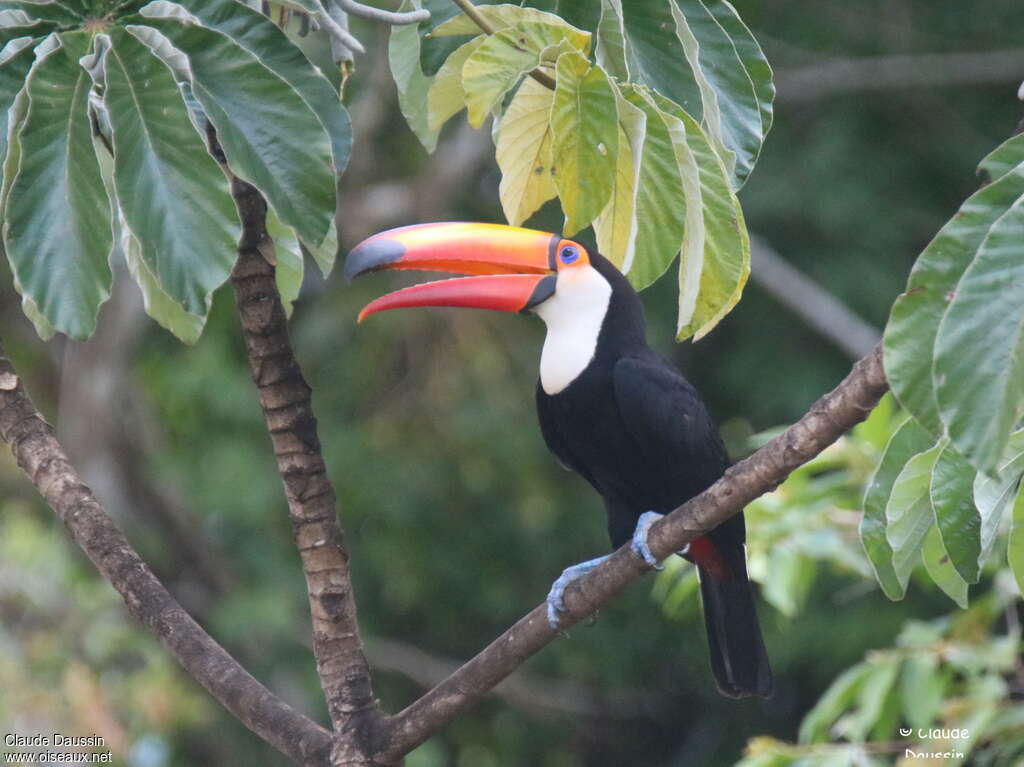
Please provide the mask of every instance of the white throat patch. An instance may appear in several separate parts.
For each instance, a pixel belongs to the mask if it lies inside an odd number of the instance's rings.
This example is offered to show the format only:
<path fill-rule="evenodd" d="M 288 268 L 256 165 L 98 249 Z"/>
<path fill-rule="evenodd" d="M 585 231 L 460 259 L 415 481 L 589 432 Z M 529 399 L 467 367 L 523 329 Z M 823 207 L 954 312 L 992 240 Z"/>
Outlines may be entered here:
<path fill-rule="evenodd" d="M 572 383 L 593 359 L 601 327 L 609 305 L 612 289 L 608 282 L 590 265 L 565 269 L 558 274 L 556 290 L 553 296 L 536 307 L 535 311 L 548 326 L 540 364 L 540 379 L 543 390 L 550 395 L 559 393 Z"/>

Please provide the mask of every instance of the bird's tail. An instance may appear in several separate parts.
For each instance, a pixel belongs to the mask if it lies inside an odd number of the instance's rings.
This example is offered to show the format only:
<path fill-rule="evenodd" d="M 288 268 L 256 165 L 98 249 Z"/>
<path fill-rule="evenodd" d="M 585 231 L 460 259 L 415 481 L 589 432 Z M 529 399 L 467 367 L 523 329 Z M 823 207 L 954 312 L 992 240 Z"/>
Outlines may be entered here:
<path fill-rule="evenodd" d="M 693 541 L 689 557 L 698 564 L 698 568 L 711 664 L 719 691 L 726 696 L 736 698 L 755 696 L 767 697 L 771 694 L 773 685 L 772 675 L 756 612 L 753 590 L 746 571 L 745 552 L 742 544 L 716 546 L 706 537 Z"/>

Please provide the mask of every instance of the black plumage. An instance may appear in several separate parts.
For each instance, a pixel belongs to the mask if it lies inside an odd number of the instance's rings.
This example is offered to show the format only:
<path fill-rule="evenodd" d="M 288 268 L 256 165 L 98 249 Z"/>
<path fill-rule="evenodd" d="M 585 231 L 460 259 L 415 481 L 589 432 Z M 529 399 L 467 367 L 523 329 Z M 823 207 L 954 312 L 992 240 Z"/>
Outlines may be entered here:
<path fill-rule="evenodd" d="M 624 276 L 602 256 L 590 254 L 590 264 L 611 284 L 612 292 L 591 362 L 564 390 L 548 395 L 538 381 L 536 398 L 540 426 L 547 445 L 559 461 L 585 478 L 602 495 L 608 515 L 608 530 L 613 548 L 629 542 L 641 514 L 649 510 L 665 514 L 707 488 L 722 475 L 728 465 L 728 457 L 713 421 L 694 387 L 678 371 L 647 346 L 642 302 Z M 722 694 L 738 697 L 770 694 L 772 681 L 746 570 L 743 515 L 737 515 L 692 545 L 687 557 L 698 564 L 713 671 Z"/>

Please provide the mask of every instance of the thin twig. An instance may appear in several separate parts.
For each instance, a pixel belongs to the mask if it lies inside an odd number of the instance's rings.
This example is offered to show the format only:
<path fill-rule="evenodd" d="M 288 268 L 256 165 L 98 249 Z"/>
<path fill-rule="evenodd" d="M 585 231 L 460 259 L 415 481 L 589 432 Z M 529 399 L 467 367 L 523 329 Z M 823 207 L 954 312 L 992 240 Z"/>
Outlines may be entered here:
<path fill-rule="evenodd" d="M 817 401 L 801 420 L 749 457 L 731 467 L 720 480 L 651 527 L 650 548 L 656 558 L 662 559 L 742 510 L 747 503 L 778 486 L 790 472 L 811 459 L 868 415 L 888 388 L 882 365 L 881 347 L 876 347 L 872 353 L 859 361 L 837 388 Z M 397 715 L 385 721 L 377 734 L 378 759 L 394 760 L 406 754 L 479 699 L 526 660 L 559 635 L 547 622 L 547 605 L 542 603 L 439 685 Z M 560 631 L 564 631 L 608 602 L 624 588 L 651 568 L 631 552 L 628 544 L 568 589 Z"/>
<path fill-rule="evenodd" d="M 431 14 L 429 10 L 423 9 L 404 12 L 393 12 L 368 6 L 354 0 L 333 0 L 341 9 L 355 16 L 392 25 L 403 25 L 414 24 L 430 20 Z"/>
<path fill-rule="evenodd" d="M 0 436 L 10 447 L 16 461 L 67 528 L 76 544 L 86 553 L 103 577 L 120 593 L 132 615 L 142 622 L 184 669 L 253 732 L 293 760 L 304 765 L 327 765 L 332 734 L 287 705 L 254 678 L 189 616 L 148 568 L 80 477 L 53 432 L 29 398 L 14 367 L 0 343 Z"/>
<path fill-rule="evenodd" d="M 465 14 L 472 21 L 486 34 L 494 34 L 495 30 L 472 3 L 471 0 L 452 0 Z M 536 68 L 529 73 L 533 79 L 551 90 L 555 90 L 556 86 L 556 80 L 539 68 Z"/>
<path fill-rule="evenodd" d="M 366 50 L 359 40 L 333 18 L 320 0 L 314 0 L 317 10 L 314 16 L 333 41 L 355 53 L 364 54 Z"/>

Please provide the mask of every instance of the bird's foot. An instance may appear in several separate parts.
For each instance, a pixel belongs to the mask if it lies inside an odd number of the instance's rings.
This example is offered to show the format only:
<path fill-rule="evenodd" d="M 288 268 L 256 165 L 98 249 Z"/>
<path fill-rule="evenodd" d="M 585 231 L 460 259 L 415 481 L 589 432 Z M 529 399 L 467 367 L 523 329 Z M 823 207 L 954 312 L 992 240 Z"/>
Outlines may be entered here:
<path fill-rule="evenodd" d="M 565 611 L 564 596 L 565 589 L 574 581 L 582 577 L 594 569 L 610 555 L 606 555 L 571 566 L 565 569 L 552 585 L 547 597 L 547 613 L 549 625 L 554 629 L 558 629 L 561 619 L 560 614 Z"/>
<path fill-rule="evenodd" d="M 664 567 L 651 553 L 648 543 L 649 530 L 652 524 L 661 519 L 664 515 L 651 511 L 647 511 L 640 516 L 633 534 L 631 545 L 631 550 L 653 568 L 659 570 Z"/>

